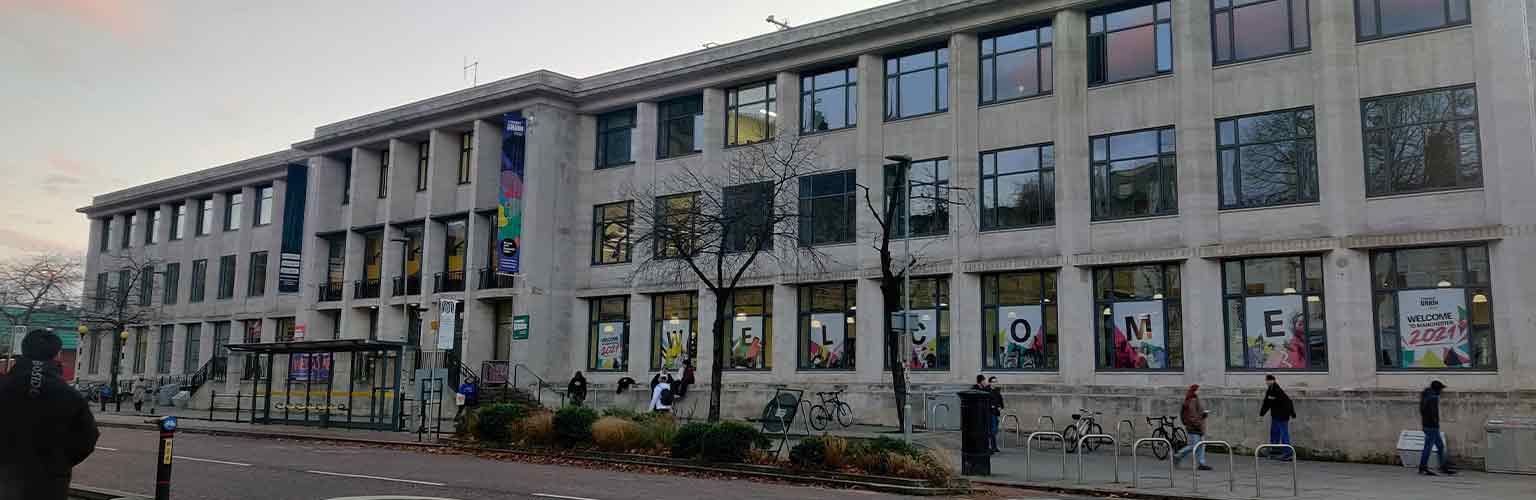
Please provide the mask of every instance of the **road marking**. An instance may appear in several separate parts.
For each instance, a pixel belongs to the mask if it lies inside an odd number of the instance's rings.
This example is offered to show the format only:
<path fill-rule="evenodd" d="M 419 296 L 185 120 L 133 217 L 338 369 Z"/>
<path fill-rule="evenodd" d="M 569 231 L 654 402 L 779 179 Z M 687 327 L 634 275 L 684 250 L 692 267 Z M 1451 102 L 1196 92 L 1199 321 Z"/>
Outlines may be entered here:
<path fill-rule="evenodd" d="M 119 451 L 119 449 L 115 448 L 97 446 L 94 448 L 98 450 L 109 451 Z"/>
<path fill-rule="evenodd" d="M 374 476 L 350 474 L 329 472 L 313 470 L 309 470 L 304 472 L 316 474 L 343 477 L 370 479 L 396 482 L 434 486 L 446 486 L 442 483 L 400 479 Z"/>
<path fill-rule="evenodd" d="M 597 500 L 583 497 L 567 496 L 550 494 L 538 493 L 533 493 L 532 496 L 537 497 L 550 498 L 566 500 Z"/>
<path fill-rule="evenodd" d="M 222 464 L 235 466 L 248 467 L 252 464 L 217 460 L 180 456 L 173 456 L 175 459 Z"/>

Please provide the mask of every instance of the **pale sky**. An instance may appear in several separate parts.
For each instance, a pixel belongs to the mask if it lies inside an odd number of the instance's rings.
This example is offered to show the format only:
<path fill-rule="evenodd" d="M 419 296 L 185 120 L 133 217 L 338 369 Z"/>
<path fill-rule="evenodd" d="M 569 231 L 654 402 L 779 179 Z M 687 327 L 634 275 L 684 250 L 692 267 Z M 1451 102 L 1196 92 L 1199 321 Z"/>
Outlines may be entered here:
<path fill-rule="evenodd" d="M 468 87 L 461 70 L 464 57 L 478 61 L 481 84 L 541 68 L 582 77 L 699 49 L 704 42 L 729 42 L 772 31 L 763 18 L 771 14 L 799 25 L 883 4 L 885 0 L 783 0 L 763 3 L 734 0 L 335 0 L 238 2 L 225 0 L 0 0 L 0 160 L 0 259 L 38 251 L 85 252 L 89 223 L 75 211 L 95 195 L 276 151 L 313 135 L 313 127 Z"/>

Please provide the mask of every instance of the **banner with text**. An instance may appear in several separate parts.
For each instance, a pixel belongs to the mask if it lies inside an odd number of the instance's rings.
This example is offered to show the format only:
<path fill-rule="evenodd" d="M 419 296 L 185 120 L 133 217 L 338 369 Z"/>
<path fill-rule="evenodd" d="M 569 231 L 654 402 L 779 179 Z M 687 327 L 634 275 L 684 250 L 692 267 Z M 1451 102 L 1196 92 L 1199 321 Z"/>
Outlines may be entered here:
<path fill-rule="evenodd" d="M 594 362 L 594 369 L 601 370 L 623 370 L 624 348 L 624 336 L 625 322 L 607 322 L 598 324 L 598 333 L 596 341 L 596 358 Z"/>
<path fill-rule="evenodd" d="M 733 319 L 731 329 L 731 349 L 732 356 L 731 367 L 743 369 L 761 369 L 766 367 L 764 355 L 765 348 L 763 334 L 764 317 L 760 316 L 738 316 Z"/>
<path fill-rule="evenodd" d="M 1303 310 L 1303 297 L 1299 295 L 1248 297 L 1244 303 L 1244 345 L 1247 352 L 1246 368 L 1306 368 L 1306 323 Z"/>
<path fill-rule="evenodd" d="M 1113 303 L 1112 316 L 1105 319 L 1112 322 L 1115 334 L 1113 368 L 1140 368 L 1161 369 L 1167 367 L 1167 351 L 1163 301 L 1158 299 L 1149 301 L 1123 302 Z"/>
<path fill-rule="evenodd" d="M 808 350 L 811 366 L 817 368 L 840 368 L 846 366 L 847 361 L 844 357 L 844 344 L 846 340 L 846 316 L 841 313 L 819 313 L 811 315 Z"/>
<path fill-rule="evenodd" d="M 525 173 L 525 159 L 527 120 L 518 112 L 505 113 L 502 137 L 502 154 L 499 183 L 497 229 L 497 272 L 501 274 L 516 274 L 520 272 L 521 249 L 522 245 L 521 237 L 523 217 L 523 200 Z"/>
<path fill-rule="evenodd" d="M 1399 328 L 1403 368 L 1440 368 L 1465 366 L 1471 362 L 1468 329 L 1469 312 L 1466 306 L 1466 291 L 1460 287 L 1398 291 Z"/>
<path fill-rule="evenodd" d="M 992 353 L 999 368 L 1012 369 L 1045 368 L 1045 353 L 1042 306 L 1038 305 L 1024 305 L 1020 306 L 1002 306 L 998 308 L 998 345 L 994 346 Z"/>

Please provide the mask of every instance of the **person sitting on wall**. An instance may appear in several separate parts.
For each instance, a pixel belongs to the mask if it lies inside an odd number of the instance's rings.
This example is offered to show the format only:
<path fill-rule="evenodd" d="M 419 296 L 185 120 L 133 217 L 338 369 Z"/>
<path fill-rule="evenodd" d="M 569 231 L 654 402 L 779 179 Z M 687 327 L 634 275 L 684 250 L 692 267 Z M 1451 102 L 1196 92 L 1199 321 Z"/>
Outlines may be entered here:
<path fill-rule="evenodd" d="M 587 382 L 582 373 L 578 370 L 568 383 L 567 391 L 570 401 L 573 406 L 580 406 L 583 404 L 587 394 Z"/>

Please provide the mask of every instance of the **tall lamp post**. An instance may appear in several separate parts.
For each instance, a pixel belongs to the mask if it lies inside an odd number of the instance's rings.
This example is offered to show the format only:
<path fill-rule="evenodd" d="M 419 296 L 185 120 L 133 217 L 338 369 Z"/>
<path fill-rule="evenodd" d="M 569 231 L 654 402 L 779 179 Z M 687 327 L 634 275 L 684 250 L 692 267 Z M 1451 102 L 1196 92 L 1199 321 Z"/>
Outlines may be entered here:
<path fill-rule="evenodd" d="M 121 412 L 122 399 L 119 393 L 119 373 L 123 347 L 128 337 L 128 332 L 125 330 L 112 336 L 113 343 L 110 380 L 110 394 L 115 402 L 115 411 Z M 83 324 L 77 327 L 77 331 L 81 334 L 82 338 L 89 334 L 89 327 Z M 100 411 L 106 412 L 107 398 L 101 398 Z"/>
<path fill-rule="evenodd" d="M 908 359 L 912 350 L 907 344 L 911 341 L 910 310 L 910 267 L 903 270 L 903 304 L 902 319 L 903 337 L 898 345 L 901 350 L 901 361 L 904 367 L 910 364 Z M 906 155 L 892 155 L 885 158 L 896 163 L 905 185 L 899 187 L 902 196 L 906 196 L 910 187 L 911 157 Z M 903 266 L 910 266 L 912 262 L 910 247 L 910 198 L 902 202 L 903 212 L 903 251 L 906 262 Z M 902 397 L 904 417 L 902 424 L 903 439 L 910 442 L 912 438 L 912 422 L 913 416 L 911 412 L 910 383 L 904 385 L 906 390 Z"/>

